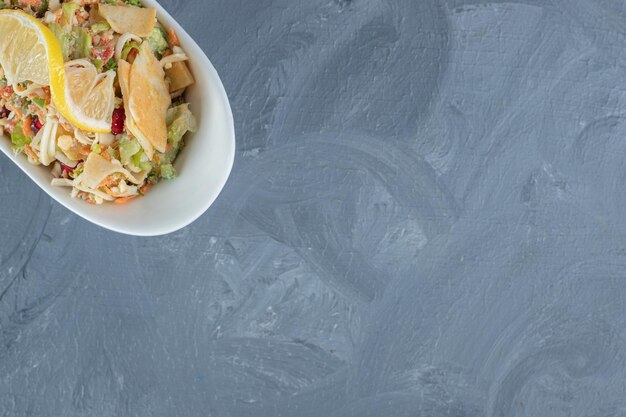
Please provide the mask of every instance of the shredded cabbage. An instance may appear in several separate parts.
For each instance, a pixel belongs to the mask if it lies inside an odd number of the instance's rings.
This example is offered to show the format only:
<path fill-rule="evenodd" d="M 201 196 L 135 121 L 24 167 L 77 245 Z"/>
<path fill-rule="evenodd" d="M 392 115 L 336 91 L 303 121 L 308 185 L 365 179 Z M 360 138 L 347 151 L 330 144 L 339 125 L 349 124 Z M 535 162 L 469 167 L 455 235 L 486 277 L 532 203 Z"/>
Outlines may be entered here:
<path fill-rule="evenodd" d="M 85 145 L 91 145 L 95 142 L 93 140 L 79 130 L 80 129 L 75 128 L 74 131 L 74 137 L 81 143 Z"/>
<path fill-rule="evenodd" d="M 73 187 L 73 181 L 69 179 L 61 178 L 56 178 L 51 181 L 51 185 L 53 186 L 60 187 Z"/>
<path fill-rule="evenodd" d="M 59 123 L 58 121 L 48 117 L 44 126 L 43 133 L 41 138 L 40 151 L 40 160 L 43 165 L 48 166 L 55 160 L 56 150 L 56 139 Z"/>

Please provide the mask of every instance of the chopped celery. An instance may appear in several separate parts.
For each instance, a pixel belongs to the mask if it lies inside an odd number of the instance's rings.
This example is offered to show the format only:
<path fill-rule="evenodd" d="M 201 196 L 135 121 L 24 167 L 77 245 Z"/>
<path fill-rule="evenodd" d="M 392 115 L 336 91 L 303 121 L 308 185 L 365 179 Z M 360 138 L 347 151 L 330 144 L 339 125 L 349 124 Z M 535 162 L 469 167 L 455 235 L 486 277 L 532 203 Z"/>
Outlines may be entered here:
<path fill-rule="evenodd" d="M 177 156 L 180 149 L 179 147 L 172 147 L 164 153 L 159 155 L 160 162 L 163 164 L 169 164 L 173 163 Z"/>
<path fill-rule="evenodd" d="M 48 26 L 58 40 L 61 46 L 63 55 L 64 61 L 68 61 L 74 40 L 70 33 L 62 26 L 58 24 L 54 23 L 50 23 Z"/>
<path fill-rule="evenodd" d="M 81 175 L 84 169 L 84 166 L 81 162 L 75 169 L 69 173 L 69 177 L 73 179 L 74 179 Z"/>
<path fill-rule="evenodd" d="M 121 58 L 125 60 L 126 60 L 129 54 L 132 49 L 137 49 L 138 51 L 140 47 L 139 43 L 132 41 L 134 42 L 128 42 L 124 47 L 121 54 Z"/>
<path fill-rule="evenodd" d="M 120 160 L 123 165 L 129 166 L 135 172 L 151 169 L 152 165 L 146 156 L 143 150 L 136 139 L 123 138 L 119 146 Z"/>
<path fill-rule="evenodd" d="M 99 58 L 92 58 L 91 63 L 98 69 L 102 69 L 104 64 L 102 60 Z"/>
<path fill-rule="evenodd" d="M 111 29 L 111 27 L 108 22 L 104 21 L 96 23 L 94 23 L 91 27 L 91 29 L 92 33 L 96 34 L 107 31 Z"/>
<path fill-rule="evenodd" d="M 137 154 L 137 153 L 141 151 L 141 147 L 136 139 L 124 139 L 120 142 L 119 149 L 120 155 L 120 159 L 123 165 L 129 165 L 132 161 L 133 156 Z"/>
<path fill-rule="evenodd" d="M 167 35 L 163 29 L 159 27 L 154 27 L 152 34 L 145 39 L 150 45 L 156 55 L 160 58 L 163 54 L 168 48 Z"/>
<path fill-rule="evenodd" d="M 20 123 L 15 126 L 11 136 L 11 140 L 14 146 L 14 149 L 19 151 L 27 144 L 28 144 L 32 141 L 24 133 L 22 127 Z"/>
<path fill-rule="evenodd" d="M 31 100 L 40 107 L 43 108 L 45 107 L 45 99 L 36 97 Z"/>
<path fill-rule="evenodd" d="M 164 164 L 160 166 L 160 178 L 168 180 L 173 179 L 175 178 L 177 174 L 175 168 L 170 164 Z"/>
<path fill-rule="evenodd" d="M 183 104 L 169 109 L 167 114 L 168 134 L 168 142 L 177 148 L 183 137 L 188 131 L 195 132 L 197 128 L 197 123 L 195 118 L 189 109 L 189 104 Z"/>
<path fill-rule="evenodd" d="M 152 168 L 152 164 L 147 160 L 143 151 L 141 151 L 137 153 L 131 158 L 131 165 L 132 165 L 142 171 Z"/>
<path fill-rule="evenodd" d="M 91 56 L 91 50 L 93 45 L 91 36 L 87 30 L 80 27 L 75 29 L 76 38 L 75 58 L 87 58 Z"/>

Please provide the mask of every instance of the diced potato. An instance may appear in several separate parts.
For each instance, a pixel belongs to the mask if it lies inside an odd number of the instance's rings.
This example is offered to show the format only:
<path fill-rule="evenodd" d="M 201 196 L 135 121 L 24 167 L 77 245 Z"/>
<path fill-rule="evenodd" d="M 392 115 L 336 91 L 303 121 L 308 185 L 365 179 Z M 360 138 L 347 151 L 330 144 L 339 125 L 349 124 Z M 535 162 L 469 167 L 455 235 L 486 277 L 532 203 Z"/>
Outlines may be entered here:
<path fill-rule="evenodd" d="M 156 18 L 156 9 L 152 8 L 142 8 L 127 6 L 118 6 L 103 4 L 99 5 L 99 14 L 106 19 L 115 32 L 122 34 L 129 33 L 142 37 L 146 37 L 150 35 L 154 29 Z"/>
<path fill-rule="evenodd" d="M 180 90 L 188 87 L 192 85 L 195 81 L 186 63 L 182 61 L 178 62 L 172 63 L 172 68 L 165 70 L 166 76 L 169 78 L 171 82 L 169 87 L 169 91 L 172 92 Z"/>

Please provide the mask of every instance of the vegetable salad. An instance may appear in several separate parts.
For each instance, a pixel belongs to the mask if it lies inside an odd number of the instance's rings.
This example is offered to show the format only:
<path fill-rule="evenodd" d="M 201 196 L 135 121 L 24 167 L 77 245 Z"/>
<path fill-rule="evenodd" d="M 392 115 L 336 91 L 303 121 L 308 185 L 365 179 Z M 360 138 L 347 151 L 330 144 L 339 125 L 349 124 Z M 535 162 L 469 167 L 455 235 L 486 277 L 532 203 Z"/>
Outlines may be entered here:
<path fill-rule="evenodd" d="M 196 130 L 196 120 L 184 98 L 185 90 L 195 82 L 187 64 L 188 58 L 181 46 L 175 32 L 162 26 L 156 19 L 156 10 L 144 7 L 138 0 L 0 0 L 0 9 L 19 9 L 34 17 L 51 31 L 61 47 L 66 74 L 68 93 L 81 127 L 65 118 L 53 99 L 50 86 L 29 81 L 13 82 L 11 75 L 0 66 L 0 134 L 3 130 L 11 140 L 14 151 L 24 155 L 30 163 L 51 167 L 53 185 L 70 188 L 73 197 L 95 204 L 107 202 L 124 203 L 143 195 L 157 182 L 174 178 L 177 174 L 173 164 L 184 144 L 185 133 Z M 83 126 L 98 126 L 91 131 Z"/>

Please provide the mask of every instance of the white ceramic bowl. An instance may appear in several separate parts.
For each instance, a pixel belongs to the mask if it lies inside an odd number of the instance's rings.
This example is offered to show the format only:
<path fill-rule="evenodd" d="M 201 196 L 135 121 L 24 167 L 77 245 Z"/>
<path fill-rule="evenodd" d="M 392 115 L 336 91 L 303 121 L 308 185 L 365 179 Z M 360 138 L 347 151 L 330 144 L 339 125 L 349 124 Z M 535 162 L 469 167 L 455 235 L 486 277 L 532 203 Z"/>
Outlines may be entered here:
<path fill-rule="evenodd" d="M 175 180 L 159 182 L 146 196 L 121 205 L 107 203 L 97 206 L 70 197 L 68 188 L 57 188 L 50 185 L 51 178 L 50 167 L 32 166 L 23 155 L 15 155 L 11 148 L 11 140 L 5 137 L 0 138 L 0 149 L 34 181 L 40 188 L 65 207 L 87 220 L 107 229 L 121 233 L 138 236 L 157 236 L 174 232 L 190 224 L 203 214 L 213 203 L 223 188 L 230 174 L 233 165 L 235 152 L 235 136 L 233 118 L 226 92 L 214 67 L 201 49 L 176 21 L 154 0 L 144 0 L 145 6 L 157 8 L 159 20 L 167 27 L 172 27 L 176 30 L 182 46 L 190 58 L 189 64 L 197 83 L 188 90 L 186 96 L 199 123 L 198 133 L 185 135 L 186 145 L 175 163 L 179 176 Z"/>

